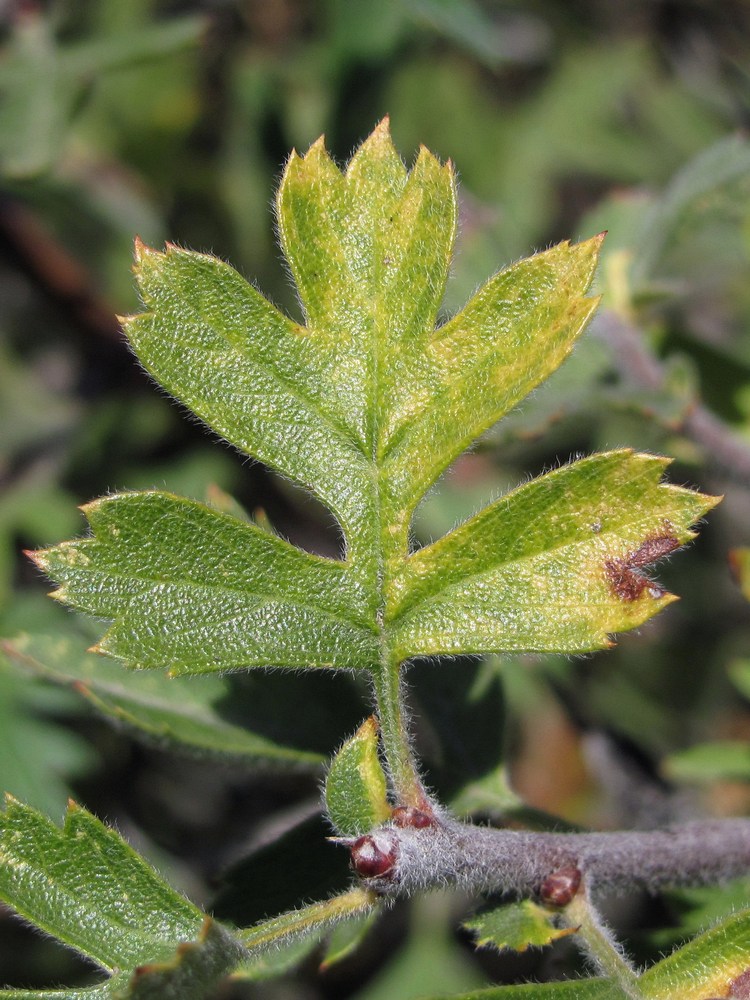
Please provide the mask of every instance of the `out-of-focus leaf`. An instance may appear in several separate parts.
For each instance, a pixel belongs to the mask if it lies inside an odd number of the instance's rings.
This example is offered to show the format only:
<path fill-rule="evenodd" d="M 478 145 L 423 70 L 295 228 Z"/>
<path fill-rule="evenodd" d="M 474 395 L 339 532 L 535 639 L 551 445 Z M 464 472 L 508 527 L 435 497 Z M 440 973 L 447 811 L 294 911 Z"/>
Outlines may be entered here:
<path fill-rule="evenodd" d="M 272 841 L 257 847 L 223 873 L 221 886 L 210 908 L 218 918 L 242 926 L 264 918 L 267 914 L 292 909 L 301 899 L 319 899 L 344 890 L 351 880 L 347 851 L 327 841 L 332 829 L 321 815 L 314 815 L 281 833 Z"/>
<path fill-rule="evenodd" d="M 359 948 L 363 941 L 371 931 L 379 916 L 379 910 L 374 910 L 373 912 L 341 924 L 335 927 L 328 941 L 323 959 L 320 966 L 321 972 L 345 960 Z"/>
<path fill-rule="evenodd" d="M 744 134 L 738 133 L 720 140 L 693 158 L 674 177 L 663 193 L 653 204 L 652 210 L 646 218 L 633 255 L 632 279 L 636 284 L 645 280 L 656 268 L 665 250 L 685 216 L 712 192 L 750 177 L 750 141 Z"/>
<path fill-rule="evenodd" d="M 325 800 L 329 818 L 339 834 L 346 836 L 359 836 L 386 821 L 391 812 L 387 797 L 386 777 L 379 759 L 378 725 L 375 716 L 370 716 L 357 731 L 338 751 L 332 761 L 325 781 Z"/>
<path fill-rule="evenodd" d="M 728 913 L 741 911 L 745 906 L 750 895 L 750 882 L 745 878 L 720 885 L 688 888 L 670 891 L 667 895 L 670 910 L 676 913 L 676 917 L 672 926 L 659 929 L 650 929 L 648 933 L 649 943 L 666 953 L 670 949 L 703 931 L 718 924 Z"/>
<path fill-rule="evenodd" d="M 311 931 L 299 938 L 294 938 L 287 943 L 278 944 L 271 949 L 266 949 L 252 960 L 246 961 L 233 972 L 232 979 L 260 982 L 280 977 L 292 971 L 316 949 L 325 933 L 325 929 Z"/>
<path fill-rule="evenodd" d="M 677 781 L 703 783 L 724 780 L 750 781 L 750 744 L 742 741 L 718 741 L 711 743 L 700 744 L 670 755 L 662 762 L 662 770 L 667 778 Z"/>
<path fill-rule="evenodd" d="M 375 5 L 366 0 L 328 0 L 329 22 L 328 55 L 330 60 L 336 60 L 339 72 L 347 64 L 361 60 L 371 61 L 385 59 L 394 49 L 403 36 L 407 20 L 407 4 L 402 2 L 390 2 Z"/>
<path fill-rule="evenodd" d="M 480 662 L 466 658 L 455 665 L 458 669 L 437 669 L 430 663 L 417 663 L 411 669 L 412 696 L 420 722 L 420 741 L 422 755 L 428 767 L 428 781 L 443 801 L 450 801 L 473 781 L 478 781 L 496 770 L 502 764 L 505 735 L 505 705 L 501 663 L 492 657 Z"/>
<path fill-rule="evenodd" d="M 730 565 L 745 598 L 750 602 L 750 548 L 744 547 L 738 547 L 730 551 Z M 735 684 L 746 696 L 750 697 L 750 661 L 744 661 L 733 667 L 732 678 Z"/>
<path fill-rule="evenodd" d="M 412 914 L 408 936 L 391 962 L 356 995 L 358 1000 L 415 1000 L 439 993 L 477 988 L 486 980 L 454 938 L 451 925 L 450 896 L 436 893 L 426 896 L 415 898 L 412 904 Z"/>
<path fill-rule="evenodd" d="M 37 681 L 25 677 L 0 657 L 0 792 L 8 792 L 51 816 L 61 815 L 70 794 L 70 782 L 90 770 L 95 762 L 95 753 L 77 733 L 60 725 L 50 716 L 54 711 L 68 713 L 73 705 L 68 697 L 62 698 L 62 704 L 50 704 L 51 699 Z"/>
<path fill-rule="evenodd" d="M 159 57 L 196 43 L 203 26 L 202 20 L 194 18 L 176 19 L 169 23 L 152 26 L 131 36 L 61 46 L 54 37 L 49 20 L 31 9 L 16 18 L 16 27 L 0 62 L 0 89 L 3 99 L 0 109 L 0 170 L 13 178 L 33 176 L 49 168 L 61 154 L 69 123 L 91 78 L 116 68 Z"/>
<path fill-rule="evenodd" d="M 284 746 L 227 720 L 216 707 L 220 702 L 229 698 L 230 686 L 227 680 L 217 677 L 173 679 L 161 674 L 128 671 L 119 665 L 83 651 L 82 643 L 70 638 L 34 635 L 3 642 L 2 647 L 6 654 L 22 667 L 36 675 L 73 688 L 100 712 L 124 725 L 136 735 L 184 752 L 232 758 L 274 767 L 293 767 L 316 768 L 324 759 L 317 754 Z"/>
<path fill-rule="evenodd" d="M 573 934 L 575 929 L 555 926 L 553 913 L 529 899 L 505 904 L 479 914 L 464 922 L 463 926 L 475 936 L 478 947 L 491 946 L 499 950 L 507 949 L 522 952 L 531 947 L 543 947 L 558 939 Z"/>
<path fill-rule="evenodd" d="M 417 20 L 425 23 L 451 41 L 463 47 L 484 64 L 495 70 L 505 62 L 535 61 L 542 55 L 549 41 L 549 32 L 544 22 L 529 15 L 513 14 L 506 10 L 494 12 L 494 18 L 473 0 L 403 0 L 403 5 Z"/>
<path fill-rule="evenodd" d="M 59 535 L 60 529 L 66 533 L 75 529 L 76 520 L 73 497 L 55 483 L 56 470 L 53 464 L 43 461 L 12 480 L 0 494 L 0 610 L 4 607 L 10 594 L 17 563 L 17 541 L 19 537 L 34 545 L 46 544 Z"/>
<path fill-rule="evenodd" d="M 11 455 L 42 441 L 54 439 L 69 432 L 79 414 L 79 409 L 75 403 L 42 382 L 32 366 L 19 363 L 5 347 L 0 344 L 0 426 L 4 427 L 0 444 L 0 468 L 7 462 Z"/>

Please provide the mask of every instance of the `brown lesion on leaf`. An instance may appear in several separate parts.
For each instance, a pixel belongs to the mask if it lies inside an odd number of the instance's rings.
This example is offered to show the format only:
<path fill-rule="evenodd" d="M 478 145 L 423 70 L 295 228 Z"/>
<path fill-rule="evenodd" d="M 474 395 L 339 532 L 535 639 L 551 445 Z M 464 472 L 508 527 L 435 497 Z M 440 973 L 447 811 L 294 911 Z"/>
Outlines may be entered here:
<path fill-rule="evenodd" d="M 732 980 L 729 987 L 729 997 L 739 1000 L 748 1000 L 750 997 L 750 967 L 740 975 Z"/>
<path fill-rule="evenodd" d="M 623 557 L 607 559 L 604 564 L 605 573 L 612 592 L 621 600 L 631 602 L 640 598 L 645 590 L 652 599 L 659 599 L 665 595 L 665 590 L 653 581 L 641 570 L 645 567 L 669 554 L 681 546 L 681 542 L 667 529 L 672 527 L 665 524 L 663 532 L 646 538 L 638 548 Z"/>

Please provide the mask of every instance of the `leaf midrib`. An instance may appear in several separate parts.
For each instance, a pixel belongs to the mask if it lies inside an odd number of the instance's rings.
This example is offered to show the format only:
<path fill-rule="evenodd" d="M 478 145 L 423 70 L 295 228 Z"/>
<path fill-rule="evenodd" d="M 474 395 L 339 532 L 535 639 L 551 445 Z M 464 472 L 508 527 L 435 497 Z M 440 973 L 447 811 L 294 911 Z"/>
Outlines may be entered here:
<path fill-rule="evenodd" d="M 318 612 L 342 623 L 358 627 L 369 624 L 368 619 L 347 618 L 341 613 L 337 613 L 323 606 L 306 600 L 273 595 L 265 592 L 258 593 L 246 589 L 218 584 L 208 584 L 182 579 L 162 579 L 151 576 L 121 573 L 114 570 L 83 569 L 76 567 L 81 575 L 89 573 L 126 581 L 131 580 L 164 587 L 181 588 L 239 595 L 246 598 L 258 598 L 257 606 L 262 607 L 270 603 L 287 604 Z M 74 544 L 81 548 L 89 542 L 94 546 L 101 546 L 101 542 L 93 537 Z M 132 598 L 150 595 L 125 595 Z"/>

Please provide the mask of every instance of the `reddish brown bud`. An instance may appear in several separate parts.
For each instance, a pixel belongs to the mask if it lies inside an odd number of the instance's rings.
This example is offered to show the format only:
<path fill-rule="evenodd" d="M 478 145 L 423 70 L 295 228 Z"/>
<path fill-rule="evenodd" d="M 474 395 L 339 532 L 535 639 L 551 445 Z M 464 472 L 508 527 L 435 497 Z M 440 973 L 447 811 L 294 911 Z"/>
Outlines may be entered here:
<path fill-rule="evenodd" d="M 430 814 L 424 811 L 411 806 L 399 806 L 394 809 L 391 818 L 394 825 L 400 828 L 412 827 L 413 828 L 422 828 L 433 826 L 435 822 L 434 817 Z"/>
<path fill-rule="evenodd" d="M 569 866 L 558 870 L 548 875 L 541 885 L 539 893 L 540 899 L 545 904 L 558 907 L 566 906 L 571 902 L 580 887 L 581 879 L 581 872 L 577 867 Z"/>
<path fill-rule="evenodd" d="M 351 847 L 351 863 L 355 871 L 363 878 L 376 878 L 388 875 L 395 866 L 398 856 L 398 849 L 395 836 L 387 831 L 380 831 L 374 834 L 361 836 L 355 840 Z"/>

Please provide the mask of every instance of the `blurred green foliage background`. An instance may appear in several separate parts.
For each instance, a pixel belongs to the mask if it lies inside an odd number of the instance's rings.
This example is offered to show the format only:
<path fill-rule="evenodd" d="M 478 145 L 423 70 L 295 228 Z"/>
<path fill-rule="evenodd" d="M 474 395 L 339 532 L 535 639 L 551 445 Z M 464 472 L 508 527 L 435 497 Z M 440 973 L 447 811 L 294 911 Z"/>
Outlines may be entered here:
<path fill-rule="evenodd" d="M 570 456 L 621 444 L 676 456 L 671 480 L 726 495 L 695 546 L 663 567 L 659 576 L 683 601 L 609 653 L 576 660 L 530 658 L 412 669 L 412 707 L 429 782 L 458 809 L 545 825 L 547 813 L 583 826 L 645 824 L 705 813 L 738 814 L 750 809 L 750 608 L 729 571 L 729 552 L 750 543 L 750 141 L 750 7 L 740 0 L 528 0 L 127 0 L 4 0 L 0 19 L 0 635 L 59 636 L 76 654 L 87 646 L 86 626 L 45 598 L 45 584 L 20 550 L 58 541 L 83 530 L 75 505 L 112 490 L 153 486 L 266 513 L 278 530 L 299 544 L 331 555 L 339 544 L 336 527 L 315 501 L 260 466 L 244 464 L 166 400 L 133 362 L 114 317 L 138 309 L 130 273 L 133 236 L 159 246 L 165 239 L 226 258 L 293 314 L 298 307 L 274 241 L 271 202 L 282 164 L 292 147 L 303 150 L 322 133 L 341 162 L 385 113 L 405 160 L 423 143 L 460 170 L 462 220 L 447 313 L 498 267 L 553 242 L 610 230 L 598 281 L 603 310 L 565 367 L 453 469 L 420 509 L 414 531 L 435 538 L 495 494 Z M 181 887 L 228 919 L 250 921 L 340 885 L 347 872 L 322 841 L 317 764 L 285 772 L 175 753 L 156 726 L 146 742 L 133 736 L 114 698 L 103 707 L 73 672 L 30 669 L 11 642 L 0 662 L 0 786 L 58 818 L 69 793 L 120 828 Z M 397 909 L 357 953 L 319 973 L 316 951 L 289 978 L 237 985 L 231 997 L 406 997 L 572 973 L 576 960 L 565 944 L 540 954 L 475 959 L 454 927 L 464 902 L 434 898 Z M 268 675 L 229 679 L 215 702 L 216 716 L 316 754 L 329 754 L 367 713 L 366 694 L 351 680 Z M 617 905 L 612 919 L 644 962 L 746 896 L 746 886 Z M 0 912 L 0 983 L 38 986 L 88 980 L 90 971 Z"/>

